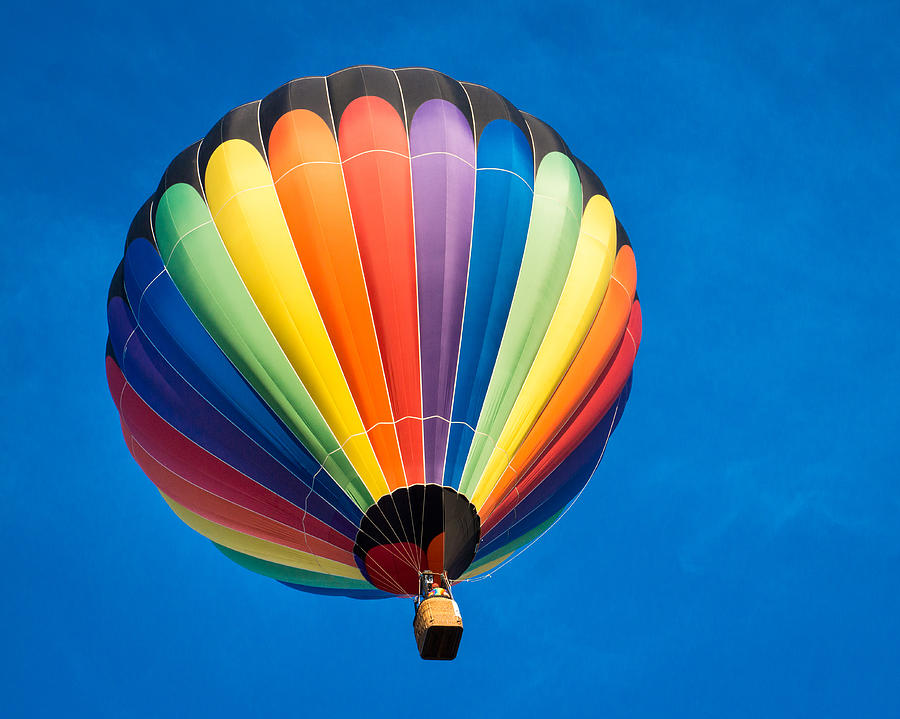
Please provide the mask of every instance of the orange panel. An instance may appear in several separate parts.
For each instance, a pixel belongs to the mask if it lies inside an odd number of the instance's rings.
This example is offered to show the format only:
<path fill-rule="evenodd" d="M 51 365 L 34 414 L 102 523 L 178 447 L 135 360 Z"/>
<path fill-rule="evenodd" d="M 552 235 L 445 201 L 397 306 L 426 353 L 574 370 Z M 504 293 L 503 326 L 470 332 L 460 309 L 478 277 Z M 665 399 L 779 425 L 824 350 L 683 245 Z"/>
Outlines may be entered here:
<path fill-rule="evenodd" d="M 269 162 L 279 199 L 299 257 L 339 361 L 385 477 L 391 490 L 406 485 L 397 436 L 392 421 L 391 406 L 383 371 L 336 142 L 330 129 L 318 115 L 308 110 L 294 110 L 281 117 L 273 128 L 269 143 Z"/>

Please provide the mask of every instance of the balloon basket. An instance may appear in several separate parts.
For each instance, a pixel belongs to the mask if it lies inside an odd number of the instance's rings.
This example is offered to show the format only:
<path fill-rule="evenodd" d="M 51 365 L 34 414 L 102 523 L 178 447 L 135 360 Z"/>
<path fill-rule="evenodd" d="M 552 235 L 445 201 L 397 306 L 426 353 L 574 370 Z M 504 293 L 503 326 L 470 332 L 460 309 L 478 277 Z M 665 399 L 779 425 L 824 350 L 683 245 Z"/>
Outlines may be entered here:
<path fill-rule="evenodd" d="M 413 626 L 420 657 L 426 660 L 451 660 L 456 657 L 463 630 L 463 625 L 458 605 L 452 597 L 446 575 L 432 575 L 424 572 L 420 577 L 420 595 L 416 602 L 416 609 Z M 435 591 L 440 592 L 440 596 L 427 596 Z"/>

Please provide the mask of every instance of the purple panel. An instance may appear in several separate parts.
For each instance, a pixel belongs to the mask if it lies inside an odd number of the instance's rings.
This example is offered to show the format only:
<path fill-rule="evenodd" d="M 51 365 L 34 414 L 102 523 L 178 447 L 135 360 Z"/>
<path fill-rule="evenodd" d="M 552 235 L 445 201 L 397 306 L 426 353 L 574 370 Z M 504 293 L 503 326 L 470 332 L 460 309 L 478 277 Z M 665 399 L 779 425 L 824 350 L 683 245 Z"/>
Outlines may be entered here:
<path fill-rule="evenodd" d="M 413 187 L 420 336 L 423 417 L 441 417 L 445 419 L 424 419 L 426 483 L 442 483 L 444 465 L 464 306 L 472 230 L 475 184 L 475 149 L 472 129 L 462 112 L 454 104 L 435 98 L 423 103 L 414 114 L 410 129 L 410 145 Z"/>

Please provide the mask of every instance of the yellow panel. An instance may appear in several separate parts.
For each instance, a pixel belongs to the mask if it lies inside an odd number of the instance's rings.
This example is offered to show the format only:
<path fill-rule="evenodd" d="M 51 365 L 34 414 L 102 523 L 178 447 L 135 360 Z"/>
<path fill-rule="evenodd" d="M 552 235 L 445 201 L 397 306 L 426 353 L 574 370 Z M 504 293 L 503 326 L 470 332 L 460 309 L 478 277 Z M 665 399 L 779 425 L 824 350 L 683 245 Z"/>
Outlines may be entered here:
<path fill-rule="evenodd" d="M 358 569 L 338 562 L 260 539 L 217 524 L 185 508 L 161 492 L 160 493 L 173 511 L 185 524 L 212 541 L 239 552 L 282 565 L 338 576 L 356 579 L 365 579 Z"/>
<path fill-rule="evenodd" d="M 205 173 L 206 193 L 210 211 L 229 254 L 261 314 L 348 458 L 373 496 L 377 499 L 389 490 L 331 343 L 295 249 L 265 160 L 251 144 L 243 140 L 233 139 L 223 143 L 213 152 Z"/>
<path fill-rule="evenodd" d="M 616 250 L 616 229 L 614 213 L 608 199 L 596 194 L 588 202 L 584 212 L 573 260 L 558 304 L 541 345 L 504 428 L 473 494 L 472 502 L 479 510 L 507 468 L 509 461 L 519 447 L 565 374 L 590 328 L 600 306 L 611 276 Z"/>

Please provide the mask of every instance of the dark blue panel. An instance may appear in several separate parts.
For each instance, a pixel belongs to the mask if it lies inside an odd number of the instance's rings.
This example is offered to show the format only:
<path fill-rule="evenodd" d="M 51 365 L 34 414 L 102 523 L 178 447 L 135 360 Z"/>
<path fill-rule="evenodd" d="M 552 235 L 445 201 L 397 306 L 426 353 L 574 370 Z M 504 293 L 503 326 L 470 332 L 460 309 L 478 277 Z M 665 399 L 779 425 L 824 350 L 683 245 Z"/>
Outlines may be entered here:
<path fill-rule="evenodd" d="M 313 482 L 311 475 L 299 476 L 289 471 L 249 438 L 198 394 L 163 358 L 137 326 L 129 308 L 121 298 L 114 297 L 108 307 L 110 337 L 118 362 L 127 381 L 144 401 L 164 420 L 196 444 L 268 489 L 307 511 L 349 538 L 354 538 L 361 513 L 352 500 L 331 482 L 327 483 L 316 480 L 313 494 L 308 491 Z"/>
<path fill-rule="evenodd" d="M 274 414 L 226 357 L 187 305 L 165 268 L 155 248 L 146 239 L 140 238 L 129 244 L 124 261 L 124 281 L 127 296 L 139 326 L 147 338 L 178 374 L 212 405 L 281 463 L 301 476 L 314 474 L 319 468 L 318 463 Z"/>

